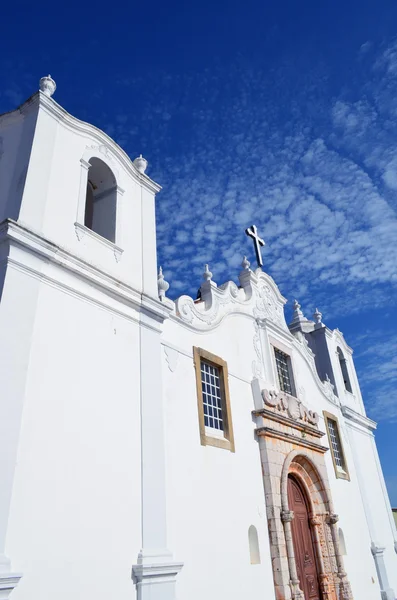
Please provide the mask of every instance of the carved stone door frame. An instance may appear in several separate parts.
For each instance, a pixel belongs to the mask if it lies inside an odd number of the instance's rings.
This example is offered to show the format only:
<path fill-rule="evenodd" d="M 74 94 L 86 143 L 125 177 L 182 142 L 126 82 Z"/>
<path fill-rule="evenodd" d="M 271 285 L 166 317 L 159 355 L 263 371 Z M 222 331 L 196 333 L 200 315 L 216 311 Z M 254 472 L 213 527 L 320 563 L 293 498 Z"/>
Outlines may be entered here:
<path fill-rule="evenodd" d="M 281 478 L 281 518 L 284 528 L 290 576 L 291 594 L 294 599 L 304 600 L 304 595 L 299 586 L 299 582 L 293 544 L 291 523 L 294 515 L 289 506 L 288 497 L 288 477 L 292 474 L 304 491 L 309 507 L 309 517 L 312 530 L 318 568 L 320 589 L 323 600 L 352 600 L 352 595 L 350 585 L 344 568 L 343 559 L 340 551 L 337 525 L 338 517 L 334 512 L 329 487 L 325 483 L 311 457 L 305 449 L 291 451 L 286 458 L 283 466 Z"/>

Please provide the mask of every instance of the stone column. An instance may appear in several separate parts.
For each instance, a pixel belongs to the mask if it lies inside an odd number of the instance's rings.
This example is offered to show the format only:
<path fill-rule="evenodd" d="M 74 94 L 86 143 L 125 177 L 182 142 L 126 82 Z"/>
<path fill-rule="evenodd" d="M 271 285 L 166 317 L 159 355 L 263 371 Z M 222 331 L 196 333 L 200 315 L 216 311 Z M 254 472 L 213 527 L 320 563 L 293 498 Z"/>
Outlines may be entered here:
<path fill-rule="evenodd" d="M 385 547 L 381 547 L 372 542 L 371 547 L 371 551 L 373 555 L 375 563 L 377 573 L 381 587 L 381 594 L 382 600 L 395 600 L 394 590 L 390 588 L 388 580 L 387 572 L 384 560 L 384 553 Z"/>
<path fill-rule="evenodd" d="M 330 574 L 326 572 L 323 555 L 320 532 L 319 528 L 323 526 L 321 515 L 311 514 L 309 518 L 312 529 L 314 541 L 319 568 L 319 576 L 322 595 L 323 600 L 333 600 L 332 589 L 332 582 L 330 582 Z"/>
<path fill-rule="evenodd" d="M 284 532 L 286 544 L 290 577 L 290 582 L 293 600 L 304 600 L 304 594 L 299 585 L 299 579 L 297 573 L 296 563 L 294 553 L 293 543 L 291 522 L 294 517 L 294 512 L 289 510 L 283 510 L 281 513 L 281 517 L 284 527 Z"/>
<path fill-rule="evenodd" d="M 154 314 L 144 313 L 142 308 L 140 331 L 141 393 L 141 453 L 142 519 L 142 548 L 138 556 L 138 562 L 132 568 L 132 577 L 137 589 L 137 600 L 175 600 L 176 576 L 184 564 L 172 561 L 172 554 L 167 548 L 166 500 L 164 420 L 163 393 L 161 371 L 161 364 L 160 323 L 154 320 Z M 158 314 L 164 310 L 163 319 L 166 315 L 166 309 L 157 307 Z M 156 307 L 153 300 L 152 311 Z"/>
<path fill-rule="evenodd" d="M 340 551 L 339 540 L 339 533 L 336 525 L 339 520 L 339 516 L 335 513 L 331 513 L 328 518 L 332 538 L 335 552 L 335 556 L 338 570 L 338 576 L 340 580 L 339 589 L 340 593 L 339 595 L 341 600 L 351 600 L 353 596 L 349 582 L 344 567 L 344 563 L 342 555 Z"/>

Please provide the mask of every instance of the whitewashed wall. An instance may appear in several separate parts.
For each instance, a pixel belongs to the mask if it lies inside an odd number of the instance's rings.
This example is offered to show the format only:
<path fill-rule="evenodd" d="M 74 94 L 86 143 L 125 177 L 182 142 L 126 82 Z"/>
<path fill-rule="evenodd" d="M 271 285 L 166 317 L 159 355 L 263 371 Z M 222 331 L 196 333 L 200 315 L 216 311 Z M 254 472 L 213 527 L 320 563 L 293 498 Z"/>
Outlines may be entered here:
<path fill-rule="evenodd" d="M 254 329 L 251 321 L 243 317 L 232 317 L 210 334 L 193 334 L 174 322 L 166 321 L 163 340 L 180 350 L 174 372 L 170 370 L 165 351 L 163 364 L 167 425 L 168 524 L 170 544 L 177 558 L 183 559 L 185 566 L 178 577 L 178 598 L 203 599 L 214 600 L 218 598 L 274 598 L 274 592 L 259 451 L 254 436 L 254 423 L 250 412 L 254 409 L 251 387 L 251 362 L 255 358 L 252 340 Z M 228 363 L 230 396 L 235 445 L 235 453 L 226 450 L 200 444 L 195 375 L 192 353 L 193 346 L 199 346 L 225 359 Z M 251 524 L 258 529 L 261 559 L 261 565 L 250 565 L 248 530 Z"/>
<path fill-rule="evenodd" d="M 40 284 L 24 398 L 24 407 L 6 543 L 6 554 L 12 558 L 13 569 L 23 573 L 23 578 L 13 594 L 13 598 L 67 599 L 71 597 L 128 598 L 135 594 L 130 576 L 131 566 L 141 547 L 140 502 L 140 435 L 138 325 L 47 285 Z"/>

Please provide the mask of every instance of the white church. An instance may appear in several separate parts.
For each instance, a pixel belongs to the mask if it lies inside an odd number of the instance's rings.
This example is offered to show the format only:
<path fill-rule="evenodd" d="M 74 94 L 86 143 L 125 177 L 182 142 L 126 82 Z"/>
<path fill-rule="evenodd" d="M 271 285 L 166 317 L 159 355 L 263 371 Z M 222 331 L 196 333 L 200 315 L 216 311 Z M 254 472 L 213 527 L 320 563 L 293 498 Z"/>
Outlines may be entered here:
<path fill-rule="evenodd" d="M 284 298 L 273 280 L 261 267 L 261 240 L 254 225 L 246 231 L 254 240 L 259 266 L 254 269 L 245 257 L 236 283 L 215 284 L 206 265 L 197 300 L 184 295 L 174 302 L 167 297 L 168 285 L 156 263 L 155 198 L 161 187 L 146 174 L 147 161 L 142 157 L 133 160 L 101 130 L 72 116 L 52 98 L 56 85 L 50 76 L 40 80 L 40 90 L 14 111 L 0 116 L 0 340 L 1 372 L 0 469 L 0 600 L 395 600 L 397 589 L 397 535 L 375 443 L 376 423 L 366 416 L 351 350 L 340 331 L 327 328 L 319 311 L 307 320 L 296 301 L 292 323 L 285 323 Z"/>

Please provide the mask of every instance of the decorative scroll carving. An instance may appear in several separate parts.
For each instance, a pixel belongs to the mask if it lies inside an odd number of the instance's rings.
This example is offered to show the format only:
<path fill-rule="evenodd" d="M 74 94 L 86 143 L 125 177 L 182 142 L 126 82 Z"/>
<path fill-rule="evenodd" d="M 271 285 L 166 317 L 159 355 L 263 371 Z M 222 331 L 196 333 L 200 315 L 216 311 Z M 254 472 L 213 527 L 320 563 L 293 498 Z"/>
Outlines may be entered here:
<path fill-rule="evenodd" d="M 237 287 L 235 283 L 230 281 L 218 286 L 214 285 L 205 287 L 205 301 L 195 302 L 188 296 L 182 296 L 176 300 L 176 314 L 181 320 L 195 328 L 201 330 L 216 326 L 229 314 L 238 313 L 251 315 L 256 318 L 268 319 L 288 331 L 284 316 L 283 308 L 285 301 L 271 278 L 259 269 L 254 274 L 246 265 L 240 275 L 241 286 Z"/>
<path fill-rule="evenodd" d="M 291 419 L 303 421 L 315 426 L 318 426 L 319 416 L 316 412 L 309 410 L 299 399 L 284 392 L 276 392 L 271 390 L 263 389 L 261 393 L 265 404 L 282 412 L 286 412 Z"/>

